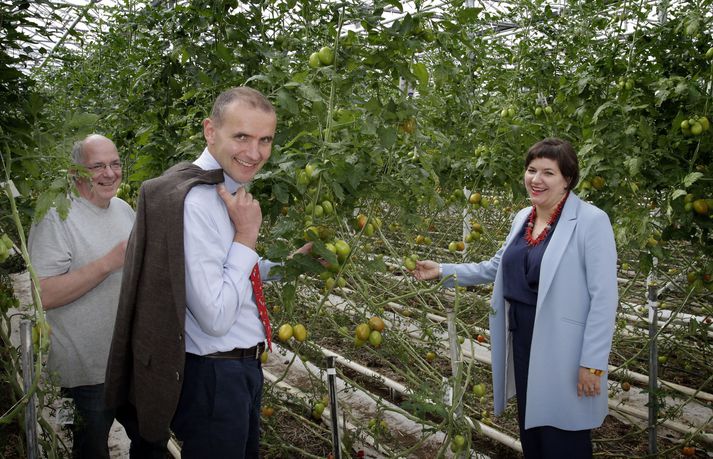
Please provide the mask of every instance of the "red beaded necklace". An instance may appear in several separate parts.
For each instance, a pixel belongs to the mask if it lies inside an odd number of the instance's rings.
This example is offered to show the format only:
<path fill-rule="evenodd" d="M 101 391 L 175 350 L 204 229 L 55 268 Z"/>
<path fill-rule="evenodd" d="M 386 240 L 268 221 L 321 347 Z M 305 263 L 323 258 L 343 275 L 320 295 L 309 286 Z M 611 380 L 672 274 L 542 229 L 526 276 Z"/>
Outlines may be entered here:
<path fill-rule="evenodd" d="M 536 207 L 533 205 L 527 225 L 524 238 L 529 246 L 535 246 L 545 240 L 553 224 L 558 218 L 565 203 L 569 193 L 568 191 L 559 203 L 550 217 L 545 227 L 538 236 L 537 238 L 532 238 L 532 233 L 534 226 L 534 222 L 536 218 Z"/>

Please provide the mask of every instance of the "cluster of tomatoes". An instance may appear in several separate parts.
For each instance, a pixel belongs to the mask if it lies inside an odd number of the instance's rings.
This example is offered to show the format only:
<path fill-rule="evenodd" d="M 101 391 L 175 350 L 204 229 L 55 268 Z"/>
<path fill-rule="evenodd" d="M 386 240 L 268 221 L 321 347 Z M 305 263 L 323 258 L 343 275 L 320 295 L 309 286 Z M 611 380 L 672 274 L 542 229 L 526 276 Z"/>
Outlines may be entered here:
<path fill-rule="evenodd" d="M 700 197 L 696 198 L 694 194 L 688 193 L 684 198 L 684 209 L 688 212 L 692 211 L 701 216 L 705 216 L 710 214 L 711 209 L 713 209 L 713 199 Z"/>
<path fill-rule="evenodd" d="M 703 132 L 710 130 L 710 125 L 709 121 L 706 116 L 694 117 L 682 120 L 680 124 L 681 130 L 686 135 L 700 136 Z"/>
<path fill-rule="evenodd" d="M 116 196 L 121 199 L 128 203 L 132 208 L 136 208 L 136 194 L 132 188 L 128 183 L 124 182 L 119 185 Z"/>
<path fill-rule="evenodd" d="M 418 260 L 418 255 L 416 254 L 412 254 L 403 258 L 403 266 L 409 271 L 414 271 L 416 268 L 416 263 Z"/>
<path fill-rule="evenodd" d="M 278 337 L 281 342 L 287 342 L 293 338 L 299 342 L 304 342 L 308 336 L 308 332 L 305 326 L 299 323 L 295 324 L 294 326 L 288 323 L 285 323 L 280 326 L 278 330 Z"/>
<path fill-rule="evenodd" d="M 361 323 L 356 326 L 354 334 L 355 338 L 355 346 L 360 347 L 367 342 L 374 348 L 379 348 L 383 342 L 382 333 L 385 328 L 385 323 L 379 316 L 374 316 L 369 319 L 367 323 Z"/>
<path fill-rule="evenodd" d="M 362 231 L 364 235 L 369 237 L 373 235 L 375 231 L 381 228 L 382 222 L 379 217 L 368 218 L 366 215 L 359 213 L 356 218 L 356 228 L 361 231 Z"/>
<path fill-rule="evenodd" d="M 324 46 L 318 51 L 312 53 L 309 58 L 309 65 L 313 68 L 317 68 L 323 66 L 328 66 L 333 64 L 335 56 L 333 50 L 328 46 Z"/>

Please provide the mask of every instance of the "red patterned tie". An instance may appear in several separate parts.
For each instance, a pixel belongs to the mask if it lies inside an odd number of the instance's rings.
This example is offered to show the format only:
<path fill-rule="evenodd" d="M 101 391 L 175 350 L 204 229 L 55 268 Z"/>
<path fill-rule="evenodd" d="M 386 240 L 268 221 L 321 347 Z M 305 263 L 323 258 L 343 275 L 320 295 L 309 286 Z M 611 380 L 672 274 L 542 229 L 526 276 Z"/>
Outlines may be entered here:
<path fill-rule="evenodd" d="M 272 351 L 271 342 L 271 327 L 266 305 L 266 303 L 263 292 L 261 279 L 258 264 L 256 264 L 251 272 L 250 277 L 261 322 L 263 323 L 268 344 L 269 351 Z"/>

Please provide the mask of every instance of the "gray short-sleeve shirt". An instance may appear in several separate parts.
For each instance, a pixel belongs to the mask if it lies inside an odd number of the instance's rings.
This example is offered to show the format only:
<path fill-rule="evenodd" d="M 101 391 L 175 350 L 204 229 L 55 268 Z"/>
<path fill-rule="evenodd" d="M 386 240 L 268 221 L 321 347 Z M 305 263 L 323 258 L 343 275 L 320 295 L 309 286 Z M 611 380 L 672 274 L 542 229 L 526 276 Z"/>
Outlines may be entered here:
<path fill-rule="evenodd" d="M 47 310 L 48 320 L 52 328 L 50 352 L 48 362 L 50 372 L 58 374 L 61 387 L 71 387 L 100 384 L 104 382 L 106 368 L 118 303 L 122 274 L 122 270 L 116 270 L 94 288 L 75 301 L 63 306 Z M 106 254 L 120 242 L 128 238 L 134 221 L 134 212 L 128 204 L 119 198 L 113 198 L 107 208 L 101 208 L 80 197 L 73 197 L 70 212 L 66 220 L 61 220 L 55 209 L 51 209 L 43 219 L 31 228 L 28 242 L 31 261 L 39 278 L 58 276 L 80 268 Z"/>

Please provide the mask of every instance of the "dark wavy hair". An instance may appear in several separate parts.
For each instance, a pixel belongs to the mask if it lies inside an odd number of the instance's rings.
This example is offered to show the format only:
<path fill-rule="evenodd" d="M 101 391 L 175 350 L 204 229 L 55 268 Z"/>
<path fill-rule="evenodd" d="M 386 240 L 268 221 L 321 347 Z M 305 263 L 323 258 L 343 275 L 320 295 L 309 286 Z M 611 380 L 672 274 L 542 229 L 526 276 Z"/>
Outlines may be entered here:
<path fill-rule="evenodd" d="M 563 176 L 568 182 L 568 189 L 571 190 L 575 188 L 579 180 L 579 167 L 577 155 L 571 143 L 565 140 L 557 138 L 546 138 L 536 143 L 529 148 L 525 160 L 525 170 L 533 160 L 537 158 L 546 158 L 557 162 L 559 168 Z"/>

